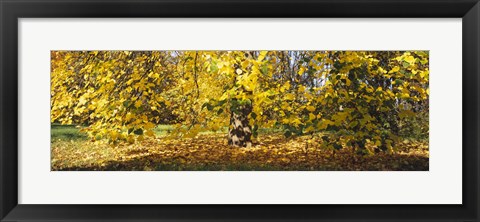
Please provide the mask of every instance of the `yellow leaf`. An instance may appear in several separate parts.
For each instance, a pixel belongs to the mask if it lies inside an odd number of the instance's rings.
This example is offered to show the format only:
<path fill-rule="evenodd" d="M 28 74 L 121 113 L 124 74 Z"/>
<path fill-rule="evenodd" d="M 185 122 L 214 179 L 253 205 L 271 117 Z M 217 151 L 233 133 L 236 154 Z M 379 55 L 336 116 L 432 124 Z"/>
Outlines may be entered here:
<path fill-rule="evenodd" d="M 306 128 L 305 133 L 313 132 L 315 129 L 313 126 L 310 126 Z"/>
<path fill-rule="evenodd" d="M 137 100 L 134 105 L 137 109 L 138 108 L 142 105 L 142 102 L 139 100 Z"/>
<path fill-rule="evenodd" d="M 413 65 L 415 62 L 415 58 L 412 56 L 408 56 L 403 59 L 411 65 Z"/>
<path fill-rule="evenodd" d="M 131 114 L 133 113 L 129 112 L 126 114 L 125 120 L 128 121 L 130 121 L 131 120 L 133 115 Z"/>
<path fill-rule="evenodd" d="M 155 135 L 153 131 L 149 130 L 146 132 L 147 137 L 148 136 L 154 136 Z"/>
<path fill-rule="evenodd" d="M 259 56 L 257 60 L 259 62 L 261 62 L 265 57 L 267 53 L 267 51 L 261 51 Z"/>
<path fill-rule="evenodd" d="M 303 67 L 299 69 L 298 74 L 298 75 L 302 75 L 305 71 L 305 68 Z"/>
<path fill-rule="evenodd" d="M 294 100 L 295 98 L 295 96 L 293 94 L 289 93 L 285 95 L 285 99 L 288 100 Z"/>
<path fill-rule="evenodd" d="M 399 66 L 395 66 L 395 67 L 391 69 L 389 73 L 392 73 L 397 72 L 401 69 L 400 68 Z"/>
<path fill-rule="evenodd" d="M 300 87 L 299 85 L 298 92 L 304 92 L 306 88 L 305 86 L 301 85 Z"/>

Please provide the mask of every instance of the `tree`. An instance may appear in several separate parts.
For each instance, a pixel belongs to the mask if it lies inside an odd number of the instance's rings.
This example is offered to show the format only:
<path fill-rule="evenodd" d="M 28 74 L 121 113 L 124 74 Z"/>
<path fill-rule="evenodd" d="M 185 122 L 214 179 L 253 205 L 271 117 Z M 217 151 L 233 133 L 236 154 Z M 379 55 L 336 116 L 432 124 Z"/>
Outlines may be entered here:
<path fill-rule="evenodd" d="M 397 140 L 407 125 L 405 119 L 428 115 L 428 52 L 368 51 L 154 51 L 150 52 L 130 51 L 56 51 L 51 54 L 52 72 L 52 121 L 67 124 L 82 124 L 92 139 L 107 139 L 111 142 L 143 140 L 145 136 L 153 136 L 155 126 L 160 123 L 176 124 L 171 136 L 192 137 L 203 131 L 215 131 L 228 128 L 228 143 L 233 146 L 248 147 L 252 145 L 252 137 L 256 137 L 260 128 L 281 128 L 286 137 L 308 134 L 313 136 L 323 132 L 319 143 L 332 150 L 350 147 L 357 153 L 369 154 L 379 150 L 392 151 Z M 377 147 L 373 151 L 367 147 Z"/>
<path fill-rule="evenodd" d="M 335 149 L 343 148 L 339 138 L 345 141 L 347 146 L 352 147 L 354 151 L 361 153 L 370 153 L 373 151 L 366 149 L 368 143 L 375 145 L 378 149 L 386 151 L 393 151 L 395 142 L 399 139 L 398 135 L 399 131 L 398 126 L 399 119 L 415 116 L 416 111 L 411 106 L 406 104 L 421 103 L 428 99 L 428 77 L 429 73 L 428 66 L 428 52 L 335 52 L 330 54 L 332 68 L 326 75 L 327 82 L 320 96 L 325 98 L 320 101 L 324 108 L 329 110 L 319 123 L 318 129 L 334 129 L 336 133 L 324 137 L 325 146 Z"/>
<path fill-rule="evenodd" d="M 168 102 L 160 96 L 162 92 L 169 90 L 173 81 L 170 70 L 172 66 L 169 52 L 122 52 L 118 51 L 94 52 L 77 51 L 69 52 L 60 51 L 52 52 L 51 103 L 51 122 L 57 121 L 66 124 L 78 124 L 87 125 L 86 132 L 94 139 L 106 138 L 111 141 L 124 140 L 131 142 L 136 138 L 142 140 L 144 135 L 153 136 L 153 129 L 160 120 L 160 117 L 171 115 Z"/>

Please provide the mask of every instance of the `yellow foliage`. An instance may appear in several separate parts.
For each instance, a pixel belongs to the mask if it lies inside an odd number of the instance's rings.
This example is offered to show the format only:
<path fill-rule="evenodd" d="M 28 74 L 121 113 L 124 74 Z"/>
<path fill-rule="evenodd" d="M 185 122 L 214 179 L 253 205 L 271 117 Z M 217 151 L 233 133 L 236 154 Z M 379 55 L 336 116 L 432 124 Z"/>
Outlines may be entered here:
<path fill-rule="evenodd" d="M 194 137 L 203 131 L 217 130 L 229 127 L 229 119 L 236 103 L 252 105 L 252 112 L 249 116 L 249 123 L 258 127 L 278 127 L 288 134 L 299 135 L 320 130 L 336 131 L 331 137 L 344 137 L 355 134 L 350 143 L 369 140 L 385 144 L 387 139 L 396 142 L 391 118 L 415 117 L 418 113 L 411 106 L 422 106 L 419 112 L 428 113 L 429 79 L 428 52 L 418 51 L 208 51 L 51 51 L 51 121 L 66 124 L 89 125 L 86 129 L 93 140 L 107 139 L 132 143 L 155 135 L 153 131 L 157 124 L 166 122 L 178 124 L 171 134 L 180 137 Z M 380 142 L 369 137 L 382 137 Z"/>

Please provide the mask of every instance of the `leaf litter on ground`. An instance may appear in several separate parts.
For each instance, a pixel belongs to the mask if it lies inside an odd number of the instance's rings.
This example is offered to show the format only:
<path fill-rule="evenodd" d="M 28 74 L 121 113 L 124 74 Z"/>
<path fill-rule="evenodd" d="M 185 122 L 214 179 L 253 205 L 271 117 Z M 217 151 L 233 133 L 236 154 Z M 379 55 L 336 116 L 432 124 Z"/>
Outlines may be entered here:
<path fill-rule="evenodd" d="M 114 145 L 83 140 L 69 141 L 60 140 L 52 142 L 51 155 L 51 168 L 55 171 L 61 170 L 118 171 L 186 171 L 209 170 L 213 171 L 226 170 L 239 171 L 243 170 L 274 171 L 424 171 L 429 169 L 429 151 L 427 142 L 406 140 L 396 145 L 396 153 L 381 152 L 371 155 L 357 155 L 348 146 L 340 150 L 331 150 L 322 148 L 320 142 L 314 140 L 309 136 L 302 136 L 286 139 L 280 134 L 270 134 L 260 135 L 249 148 L 239 148 L 229 146 L 226 141 L 226 135 L 218 134 L 210 135 L 200 135 L 194 138 L 173 139 L 162 136 L 152 138 L 133 144 L 120 144 Z"/>

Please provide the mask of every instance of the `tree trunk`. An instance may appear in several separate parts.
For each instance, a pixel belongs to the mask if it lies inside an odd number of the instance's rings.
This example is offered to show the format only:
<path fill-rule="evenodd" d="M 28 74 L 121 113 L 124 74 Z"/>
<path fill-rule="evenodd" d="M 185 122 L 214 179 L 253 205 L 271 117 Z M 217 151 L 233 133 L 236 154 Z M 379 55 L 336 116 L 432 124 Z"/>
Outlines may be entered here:
<path fill-rule="evenodd" d="M 228 138 L 228 144 L 237 147 L 251 147 L 252 143 L 251 139 L 252 135 L 252 131 L 251 127 L 249 123 L 248 116 L 252 111 L 252 106 L 250 103 L 246 104 L 242 104 L 236 105 L 239 103 L 234 102 L 232 106 Z"/>

